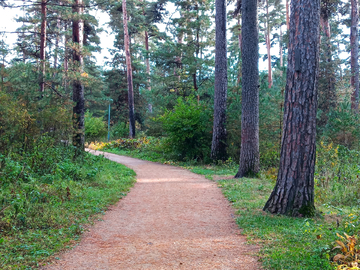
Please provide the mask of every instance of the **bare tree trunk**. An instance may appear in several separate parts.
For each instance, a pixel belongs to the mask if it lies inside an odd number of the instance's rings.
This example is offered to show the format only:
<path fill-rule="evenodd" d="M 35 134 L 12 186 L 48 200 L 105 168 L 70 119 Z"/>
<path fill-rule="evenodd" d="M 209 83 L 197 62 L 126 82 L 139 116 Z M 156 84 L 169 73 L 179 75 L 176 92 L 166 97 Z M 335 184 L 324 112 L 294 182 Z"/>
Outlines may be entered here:
<path fill-rule="evenodd" d="M 280 26 L 279 42 L 279 47 L 280 63 L 280 67 L 283 67 L 283 57 L 282 42 L 282 30 Z"/>
<path fill-rule="evenodd" d="M 73 144 L 80 150 L 84 150 L 84 145 L 85 141 L 84 130 L 85 125 L 84 120 L 85 108 L 84 87 L 81 80 L 81 76 L 78 75 L 73 82 L 73 100 L 75 104 L 73 108 L 73 123 L 74 127 Z M 72 8 L 73 12 L 73 16 L 72 29 L 73 33 L 72 37 L 74 45 L 73 52 L 73 64 L 77 74 L 81 74 L 83 71 L 83 38 L 84 24 L 82 19 L 83 9 L 83 4 L 82 0 L 75 0 L 74 4 Z"/>
<path fill-rule="evenodd" d="M 353 92 L 351 98 L 351 107 L 353 112 L 357 114 L 359 110 L 359 75 L 358 52 L 358 48 L 359 44 L 358 39 L 358 25 L 359 21 L 358 12 L 358 4 L 357 0 L 351 0 L 351 31 L 350 35 L 351 55 L 351 85 L 353 88 Z"/>
<path fill-rule="evenodd" d="M 238 36 L 239 47 L 240 53 L 240 58 L 242 55 L 242 35 L 241 28 L 240 15 L 238 18 L 239 33 Z M 239 63 L 238 68 L 239 68 L 237 82 L 237 86 L 241 85 L 240 84 L 241 77 L 242 73 L 242 65 L 240 64 Z"/>
<path fill-rule="evenodd" d="M 266 0 L 266 10 L 267 14 L 266 19 L 266 32 L 265 34 L 267 51 L 268 63 L 268 87 L 271 88 L 273 83 L 272 79 L 271 54 L 270 50 L 271 50 L 270 30 L 269 19 L 269 11 L 268 0 Z"/>
<path fill-rule="evenodd" d="M 145 31 L 145 47 L 147 54 L 147 56 L 145 60 L 146 62 L 146 69 L 148 77 L 148 90 L 151 91 L 151 81 L 150 74 L 151 76 L 150 69 L 150 62 L 148 56 L 149 58 L 149 40 L 148 33 L 149 32 Z M 148 106 L 149 112 L 152 113 L 152 104 L 149 103 Z"/>
<path fill-rule="evenodd" d="M 259 60 L 258 43 L 258 28 L 257 5 L 257 0 L 246 0 L 242 2 L 242 104 L 241 127 L 241 139 L 240 162 L 239 170 L 234 178 L 238 178 L 256 175 L 259 171 L 259 89 L 258 87 L 259 79 L 258 58 Z"/>
<path fill-rule="evenodd" d="M 123 0 L 122 11 L 123 9 L 123 15 L 124 35 L 125 51 L 126 59 L 127 73 L 128 91 L 128 95 L 129 117 L 129 134 L 130 138 L 134 138 L 135 136 L 135 124 L 134 103 L 133 83 L 132 72 L 131 58 L 130 49 L 130 41 L 128 31 L 126 3 L 126 0 Z"/>
<path fill-rule="evenodd" d="M 56 26 L 57 30 L 55 43 L 54 58 L 54 67 L 56 70 L 58 63 L 58 54 L 60 38 L 60 26 L 61 28 L 60 21 L 60 17 L 59 19 L 58 17 Z"/>
<path fill-rule="evenodd" d="M 291 30 L 290 29 L 289 16 L 289 0 L 286 0 L 286 19 L 287 31 Z"/>
<path fill-rule="evenodd" d="M 292 216 L 312 216 L 314 213 L 314 178 L 316 143 L 316 122 L 317 100 L 317 84 L 319 60 L 319 32 L 320 0 L 300 0 L 292 2 L 289 43 L 287 73 L 287 82 L 285 92 L 283 131 L 282 144 L 279 170 L 276 185 L 267 202 L 263 209 L 274 214 L 282 214 Z"/>
<path fill-rule="evenodd" d="M 227 160 L 227 153 L 226 149 L 227 145 L 226 118 L 227 81 L 227 53 L 226 30 L 226 0 L 216 0 L 215 7 L 216 5 L 216 14 L 215 18 L 216 26 L 215 70 L 215 85 L 214 108 L 214 114 L 213 131 L 211 153 L 211 158 L 214 160 Z"/>
<path fill-rule="evenodd" d="M 40 50 L 40 66 L 41 64 L 40 73 L 40 78 L 39 82 L 40 88 L 40 92 L 44 92 L 45 88 L 45 83 L 46 63 L 46 37 L 47 35 L 46 31 L 47 21 L 47 0 L 42 0 L 41 3 L 41 29 Z"/>

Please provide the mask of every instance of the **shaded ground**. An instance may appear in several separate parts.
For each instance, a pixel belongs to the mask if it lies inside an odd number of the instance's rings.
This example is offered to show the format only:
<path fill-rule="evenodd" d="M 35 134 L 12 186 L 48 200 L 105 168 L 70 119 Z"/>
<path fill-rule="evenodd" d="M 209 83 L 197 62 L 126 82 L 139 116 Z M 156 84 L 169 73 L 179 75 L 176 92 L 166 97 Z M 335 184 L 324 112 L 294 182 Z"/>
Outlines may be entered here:
<path fill-rule="evenodd" d="M 254 254 L 258 251 L 257 247 L 246 244 L 245 237 L 241 235 L 233 217 L 233 210 L 215 183 L 208 180 L 201 176 L 180 168 L 155 163 L 98 151 L 90 151 L 96 154 L 104 154 L 109 159 L 123 164 L 134 170 L 137 175 L 137 182 L 129 194 L 103 216 L 104 221 L 98 222 L 84 234 L 79 245 L 72 250 L 61 255 L 59 260 L 41 269 L 207 269 L 261 269 Z"/>

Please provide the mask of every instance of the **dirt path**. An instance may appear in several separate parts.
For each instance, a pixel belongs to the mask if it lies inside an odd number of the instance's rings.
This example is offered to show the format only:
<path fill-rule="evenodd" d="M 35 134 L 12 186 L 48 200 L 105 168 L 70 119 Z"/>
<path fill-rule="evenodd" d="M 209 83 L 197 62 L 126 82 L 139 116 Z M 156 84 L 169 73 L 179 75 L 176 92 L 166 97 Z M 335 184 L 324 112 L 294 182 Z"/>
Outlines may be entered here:
<path fill-rule="evenodd" d="M 255 247 L 246 244 L 245 237 L 240 235 L 240 231 L 234 221 L 231 207 L 215 183 L 208 180 L 203 177 L 179 168 L 140 160 L 113 154 L 105 153 L 105 157 L 128 166 L 137 173 L 137 182 L 129 194 L 103 216 L 104 221 L 96 223 L 89 231 L 84 234 L 80 243 L 76 248 L 62 255 L 60 259 L 53 264 L 42 269 L 181 269 L 242 269 L 246 270 L 261 269 L 254 254 L 259 250 Z M 95 154 L 103 154 L 97 150 Z"/>

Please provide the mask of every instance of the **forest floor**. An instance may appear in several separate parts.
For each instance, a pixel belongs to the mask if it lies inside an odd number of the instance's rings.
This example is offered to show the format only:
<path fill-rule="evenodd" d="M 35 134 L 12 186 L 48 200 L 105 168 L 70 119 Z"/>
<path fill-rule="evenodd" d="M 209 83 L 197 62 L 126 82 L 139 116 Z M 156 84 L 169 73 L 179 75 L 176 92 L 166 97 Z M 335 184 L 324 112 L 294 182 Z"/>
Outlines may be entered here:
<path fill-rule="evenodd" d="M 203 176 L 195 174 L 180 168 L 98 151 L 90 151 L 96 155 L 104 154 L 106 158 L 121 163 L 134 170 L 137 175 L 137 182 L 125 198 L 109 209 L 103 217 L 103 221 L 99 221 L 84 234 L 81 241 L 73 250 L 62 253 L 58 261 L 41 269 L 213 269 L 245 269 L 249 270 L 262 268 L 256 255 L 259 250 L 257 246 L 247 244 L 245 239 L 235 222 L 233 209 L 222 193 L 216 182 L 208 180 Z"/>

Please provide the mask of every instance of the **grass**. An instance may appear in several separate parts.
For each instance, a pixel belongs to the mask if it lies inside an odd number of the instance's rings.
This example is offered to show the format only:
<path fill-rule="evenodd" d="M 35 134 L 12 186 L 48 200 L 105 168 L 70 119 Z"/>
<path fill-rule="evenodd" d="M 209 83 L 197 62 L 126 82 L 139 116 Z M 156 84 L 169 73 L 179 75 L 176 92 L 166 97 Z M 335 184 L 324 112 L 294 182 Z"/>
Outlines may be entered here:
<path fill-rule="evenodd" d="M 38 178 L 23 183 L 17 188 L 15 183 L 0 191 L 0 195 L 4 196 L 7 200 L 0 216 L 0 269 L 35 269 L 53 259 L 55 254 L 62 250 L 73 246 L 87 226 L 97 219 L 101 220 L 101 216 L 110 204 L 114 204 L 126 194 L 135 181 L 135 173 L 121 164 L 115 163 L 101 157 L 97 157 L 86 154 L 88 164 L 81 167 L 83 177 L 75 181 L 70 179 L 62 179 L 54 180 L 51 184 L 42 182 Z"/>

